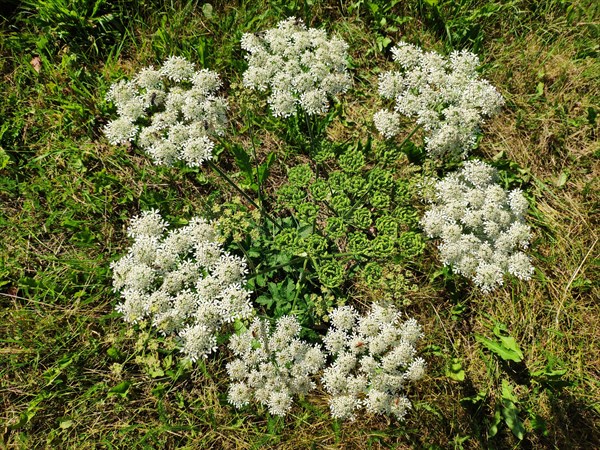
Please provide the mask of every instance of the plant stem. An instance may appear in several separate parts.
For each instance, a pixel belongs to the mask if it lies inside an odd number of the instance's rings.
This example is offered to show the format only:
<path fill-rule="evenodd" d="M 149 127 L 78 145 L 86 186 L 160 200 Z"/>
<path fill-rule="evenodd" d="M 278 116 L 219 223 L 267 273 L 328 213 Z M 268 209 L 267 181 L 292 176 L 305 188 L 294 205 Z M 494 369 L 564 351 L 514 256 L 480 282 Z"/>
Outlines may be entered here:
<path fill-rule="evenodd" d="M 270 221 L 281 230 L 284 228 L 268 213 L 267 213 L 263 207 L 258 205 L 254 200 L 235 183 L 215 164 L 210 160 L 206 163 L 215 171 L 231 186 L 235 189 L 249 202 L 256 208 Z"/>

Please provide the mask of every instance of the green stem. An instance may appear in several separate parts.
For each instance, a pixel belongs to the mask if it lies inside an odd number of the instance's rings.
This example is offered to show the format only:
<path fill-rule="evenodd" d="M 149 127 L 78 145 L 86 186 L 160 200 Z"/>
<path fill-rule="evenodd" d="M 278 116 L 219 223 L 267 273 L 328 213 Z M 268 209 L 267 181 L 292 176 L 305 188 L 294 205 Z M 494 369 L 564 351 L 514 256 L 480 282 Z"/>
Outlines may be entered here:
<path fill-rule="evenodd" d="M 293 259 L 286 263 L 273 266 L 263 270 L 254 273 L 254 276 L 256 276 L 271 272 L 272 272 L 281 268 L 283 268 L 304 260 L 308 259 L 308 255 L 307 257 L 297 257 Z"/>
<path fill-rule="evenodd" d="M 246 193 L 223 172 L 219 167 L 209 160 L 208 165 L 215 171 L 231 186 L 235 189 L 251 204 L 257 209 L 270 221 L 279 229 L 282 230 L 283 228 L 275 219 L 260 206 Z"/>

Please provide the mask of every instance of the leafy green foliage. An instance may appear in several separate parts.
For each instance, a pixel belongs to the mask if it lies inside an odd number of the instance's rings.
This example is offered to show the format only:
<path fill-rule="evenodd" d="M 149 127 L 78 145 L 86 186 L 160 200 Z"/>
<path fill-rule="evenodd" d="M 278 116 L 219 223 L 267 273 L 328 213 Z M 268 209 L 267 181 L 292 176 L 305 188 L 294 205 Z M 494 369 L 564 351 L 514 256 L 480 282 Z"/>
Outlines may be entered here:
<path fill-rule="evenodd" d="M 1 105 L 0 160 L 0 229 L 0 325 L 3 428 L 0 443 L 10 448 L 87 448 L 91 442 L 108 448 L 245 447 L 277 446 L 309 448 L 316 441 L 342 446 L 438 448 L 598 447 L 596 377 L 591 363 L 597 356 L 593 323 L 597 323 L 593 213 L 596 202 L 593 178 L 597 131 L 597 4 L 589 1 L 518 1 L 438 2 L 442 19 L 437 22 L 427 2 L 358 1 L 343 3 L 317 0 L 289 2 L 213 2 L 210 13 L 198 2 L 103 2 L 94 16 L 83 1 L 75 5 L 76 20 L 61 12 L 40 18 L 35 8 L 3 22 L 0 34 Z M 527 190 L 537 231 L 533 249 L 541 267 L 531 287 L 512 282 L 491 298 L 469 293 L 448 274 L 427 284 L 437 268 L 428 254 L 409 263 L 390 258 L 324 258 L 319 261 L 337 261 L 343 268 L 344 284 L 335 288 L 325 287 L 302 242 L 314 230 L 329 241 L 328 255 L 339 252 L 350 232 L 362 231 L 370 241 L 380 234 L 395 236 L 418 229 L 419 209 L 399 198 L 416 192 L 409 171 L 398 163 L 405 152 L 417 171 L 424 170 L 422 149 L 409 143 L 400 148 L 387 142 L 373 142 L 371 150 L 362 149 L 366 162 L 360 173 L 346 175 L 333 193 L 333 172 L 342 171 L 336 158 L 367 133 L 350 126 L 369 122 L 362 109 L 331 108 L 333 120 L 308 126 L 305 119 L 265 121 L 254 146 L 246 128 L 234 123 L 235 143 L 246 151 L 251 169 L 243 170 L 228 146 L 219 159 L 248 194 L 277 209 L 273 190 L 286 181 L 287 168 L 308 162 L 316 177 L 297 203 L 318 205 L 317 223 L 311 211 L 296 213 L 286 206 L 278 211 L 281 231 L 244 200 L 232 200 L 232 190 L 208 171 L 181 171 L 152 167 L 134 148 L 108 148 L 99 131 L 111 112 L 103 99 L 110 82 L 175 53 L 222 74 L 230 89 L 241 91 L 239 78 L 246 65 L 238 41 L 242 33 L 263 29 L 292 14 L 342 35 L 351 44 L 355 79 L 353 108 L 373 105 L 375 76 L 387 63 L 384 52 L 399 37 L 432 48 L 451 47 L 470 47 L 484 57 L 486 75 L 509 96 L 509 107 L 500 120 L 486 124 L 493 141 L 480 143 L 480 155 L 495 155 L 499 144 L 504 152 L 495 163 L 505 184 Z M 181 365 L 175 348 L 151 350 L 154 336 L 141 343 L 121 328 L 110 289 L 109 257 L 126 249 L 124 230 L 128 218 L 147 208 L 159 208 L 172 222 L 202 212 L 222 220 L 230 252 L 248 253 L 256 296 L 274 300 L 270 310 L 308 312 L 303 323 L 317 322 L 319 333 L 327 326 L 327 313 L 359 291 L 361 305 L 373 299 L 406 302 L 409 312 L 428 325 L 428 341 L 447 348 L 456 343 L 465 381 L 447 380 L 445 353 L 427 352 L 431 382 L 418 388 L 419 398 L 436 398 L 436 406 L 415 404 L 416 419 L 399 426 L 372 416 L 348 426 L 329 420 L 325 408 L 302 401 L 290 419 L 267 418 L 244 409 L 240 414 L 225 406 L 223 365 L 217 358 L 193 367 Z M 378 167 L 393 173 L 390 208 L 379 212 L 370 202 L 370 182 L 364 175 Z M 500 330 L 501 336 L 516 338 L 505 342 L 492 331 L 480 334 L 522 361 L 506 360 L 471 335 L 469 327 L 485 327 L 486 313 L 495 321 L 510 324 L 510 333 Z M 371 212 L 371 229 L 356 230 L 352 222 L 354 209 L 365 207 Z M 334 192 L 351 199 L 345 215 L 337 216 L 330 208 Z M 448 298 L 468 306 L 456 321 L 449 310 Z M 498 406 L 498 433 L 490 439 L 488 425 Z M 256 170 L 272 153 L 276 154 L 264 177 Z M 504 379 L 515 397 L 503 404 Z M 125 382 L 125 395 L 108 392 Z M 326 137 L 309 138 L 331 125 Z M 39 54 L 40 72 L 30 62 Z M 443 165 L 432 170 L 442 173 L 453 168 Z M 526 431 L 520 445 L 519 421 Z M 231 104 L 246 108 L 238 96 Z"/>
<path fill-rule="evenodd" d="M 498 340 L 495 341 L 484 336 L 476 334 L 475 336 L 476 340 L 502 359 L 506 361 L 521 362 L 523 359 L 523 354 L 513 336 L 506 336 L 507 331 L 506 326 L 497 322 L 493 329 L 493 331 Z"/>

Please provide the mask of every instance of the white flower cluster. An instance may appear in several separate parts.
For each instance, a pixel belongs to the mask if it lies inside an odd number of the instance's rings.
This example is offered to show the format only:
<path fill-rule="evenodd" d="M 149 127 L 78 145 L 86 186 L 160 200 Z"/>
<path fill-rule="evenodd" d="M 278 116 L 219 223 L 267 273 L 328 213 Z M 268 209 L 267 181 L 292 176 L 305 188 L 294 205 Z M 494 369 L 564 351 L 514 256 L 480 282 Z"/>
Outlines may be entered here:
<path fill-rule="evenodd" d="M 534 269 L 528 256 L 518 249 L 526 249 L 530 240 L 530 227 L 525 223 L 524 216 L 529 205 L 519 188 L 508 192 L 497 183 L 497 173 L 494 168 L 480 161 L 467 161 L 460 172 L 450 174 L 435 184 L 431 200 L 433 204 L 425 214 L 421 222 L 428 237 L 443 239 L 439 247 L 444 265 L 452 266 L 455 271 L 472 279 L 484 292 L 488 292 L 503 284 L 503 275 L 508 272 L 520 279 L 529 280 Z"/>
<path fill-rule="evenodd" d="M 325 30 L 306 28 L 303 22 L 292 17 L 279 23 L 277 28 L 269 29 L 262 35 L 246 33 L 242 36 L 241 47 L 248 52 L 247 58 L 249 66 L 244 75 L 244 84 L 248 87 L 261 91 L 271 90 L 268 101 L 275 117 L 288 117 L 296 113 L 296 109 L 299 105 L 308 115 L 323 114 L 329 110 L 329 97 L 347 91 L 351 84 L 351 79 L 346 70 L 348 45 L 342 40 L 337 38 L 328 39 Z"/>
<path fill-rule="evenodd" d="M 368 412 L 382 414 L 392 414 L 401 420 L 411 407 L 411 403 L 403 393 L 405 385 L 409 382 L 419 380 L 425 374 L 425 361 L 421 358 L 415 358 L 415 344 L 422 335 L 421 326 L 413 319 L 402 321 L 399 312 L 392 306 L 374 304 L 370 312 L 364 316 L 359 316 L 355 309 L 350 306 L 342 306 L 334 310 L 330 316 L 332 325 L 324 340 L 326 349 L 335 359 L 334 363 L 324 370 L 322 381 L 327 391 L 331 394 L 330 407 L 332 417 L 342 419 L 353 419 L 356 411 L 364 407 Z"/>
<path fill-rule="evenodd" d="M 400 130 L 400 114 L 416 118 L 417 124 L 421 125 L 426 132 L 425 145 L 427 152 L 432 156 L 466 157 L 468 153 L 476 145 L 476 135 L 485 117 L 490 117 L 498 113 L 503 104 L 503 98 L 488 81 L 480 78 L 476 70 L 479 63 L 477 56 L 467 51 L 453 51 L 447 59 L 435 52 L 426 52 L 411 44 L 400 42 L 392 51 L 394 60 L 399 64 L 402 70 L 382 73 L 379 78 L 379 92 L 382 97 L 395 100 L 395 112 L 384 110 L 377 112 L 374 117 L 375 126 L 388 139 L 398 134 Z"/>
<path fill-rule="evenodd" d="M 170 165 L 179 160 L 183 160 L 188 166 L 199 166 L 205 161 L 211 159 L 214 146 L 212 137 L 223 134 L 226 126 L 228 104 L 225 98 L 217 96 L 216 92 L 222 84 L 217 73 L 204 69 L 196 72 L 194 64 L 181 57 L 172 56 L 157 70 L 151 66 L 141 70 L 133 80 L 129 81 L 122 80 L 112 85 L 107 95 L 107 99 L 116 105 L 119 117 L 106 125 L 104 132 L 111 144 L 125 143 L 136 140 L 142 149 L 149 153 L 157 164 Z"/>
<path fill-rule="evenodd" d="M 325 360 L 324 354 L 318 346 L 311 346 L 299 340 L 300 324 L 294 316 L 285 316 L 278 319 L 274 332 L 269 332 L 269 325 L 266 320 L 256 318 L 247 330 L 240 334 L 231 336 L 229 346 L 237 358 L 227 365 L 228 374 L 233 382 L 230 387 L 228 397 L 230 403 L 239 408 L 254 400 L 268 407 L 270 414 L 284 416 L 291 408 L 294 395 L 305 395 L 316 386 L 310 377 L 323 367 Z"/>
<path fill-rule="evenodd" d="M 188 225 L 167 233 L 167 224 L 156 210 L 151 210 L 133 218 L 127 232 L 134 241 L 127 254 L 119 260 L 112 263 L 114 289 L 121 292 L 122 302 L 116 308 L 124 317 L 125 321 L 133 323 L 145 319 L 151 319 L 154 326 L 164 334 L 177 333 L 182 341 L 182 350 L 193 362 L 217 350 L 216 336 L 222 325 L 238 318 L 246 318 L 252 315 L 253 309 L 249 299 L 251 293 L 244 288 L 247 269 L 245 261 L 224 251 L 219 243 L 214 225 L 201 218 L 193 218 Z"/>

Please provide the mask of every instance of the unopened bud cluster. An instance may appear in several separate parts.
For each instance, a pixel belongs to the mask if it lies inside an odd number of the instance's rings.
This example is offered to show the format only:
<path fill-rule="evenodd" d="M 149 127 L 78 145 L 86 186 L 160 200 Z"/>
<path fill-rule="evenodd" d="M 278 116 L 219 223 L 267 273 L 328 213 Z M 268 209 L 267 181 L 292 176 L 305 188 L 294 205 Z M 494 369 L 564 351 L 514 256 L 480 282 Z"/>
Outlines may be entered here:
<path fill-rule="evenodd" d="M 303 22 L 292 17 L 279 23 L 277 28 L 269 29 L 261 35 L 249 33 L 242 35 L 241 48 L 247 51 L 248 68 L 244 74 L 244 84 L 253 89 L 270 92 L 268 99 L 273 115 L 277 117 L 287 117 L 296 114 L 298 106 L 309 115 L 325 114 L 329 108 L 329 97 L 348 91 L 352 80 L 347 72 L 347 52 L 348 46 L 343 40 L 336 38 L 328 39 L 326 32 L 320 29 L 306 28 Z"/>
<path fill-rule="evenodd" d="M 142 320 L 149 320 L 163 334 L 177 334 L 181 340 L 181 351 L 193 361 L 216 351 L 218 333 L 223 325 L 236 319 L 248 317 L 254 312 L 249 298 L 251 294 L 245 287 L 246 262 L 240 258 L 226 253 L 219 242 L 214 225 L 201 218 L 193 218 L 188 225 L 167 233 L 167 224 L 157 211 L 152 210 L 132 219 L 127 233 L 134 241 L 127 254 L 112 264 L 114 289 L 121 292 L 122 301 L 116 308 L 127 322 L 135 323 Z"/>
<path fill-rule="evenodd" d="M 374 115 L 375 126 L 385 138 L 395 137 L 401 130 L 401 115 L 416 119 L 416 123 L 425 130 L 425 147 L 430 156 L 466 157 L 471 149 L 476 145 L 477 134 L 486 117 L 491 117 L 497 113 L 503 104 L 503 98 L 487 80 L 481 79 L 476 71 L 479 61 L 476 55 L 467 51 L 453 51 L 447 59 L 436 52 L 426 52 L 411 44 L 400 42 L 392 51 L 394 60 L 402 70 L 382 73 L 379 78 L 379 92 L 382 97 L 396 101 L 394 111 L 381 110 Z"/>
<path fill-rule="evenodd" d="M 111 144 L 118 144 L 136 141 L 153 159 L 156 164 L 171 165 L 177 161 L 184 161 L 189 167 L 199 166 L 205 161 L 211 159 L 214 146 L 214 137 L 223 134 L 227 123 L 227 100 L 215 94 L 222 84 L 217 73 L 205 69 L 196 72 L 194 64 L 181 57 L 171 56 L 158 70 L 151 66 L 143 69 L 130 81 L 123 80 L 112 85 L 107 95 L 107 99 L 115 104 L 119 117 L 106 125 L 104 132 Z"/>
<path fill-rule="evenodd" d="M 530 227 L 525 223 L 524 216 L 529 204 L 519 189 L 507 191 L 498 184 L 498 174 L 494 168 L 480 161 L 475 160 L 466 162 L 463 169 L 457 173 L 451 173 L 435 184 L 431 200 L 432 204 L 422 219 L 423 229 L 429 237 L 442 239 L 439 248 L 443 263 L 450 266 L 458 273 L 472 279 L 484 292 L 488 292 L 503 284 L 503 276 L 507 272 L 522 280 L 529 280 L 534 270 L 529 258 L 521 249 L 527 249 L 531 236 Z"/>

